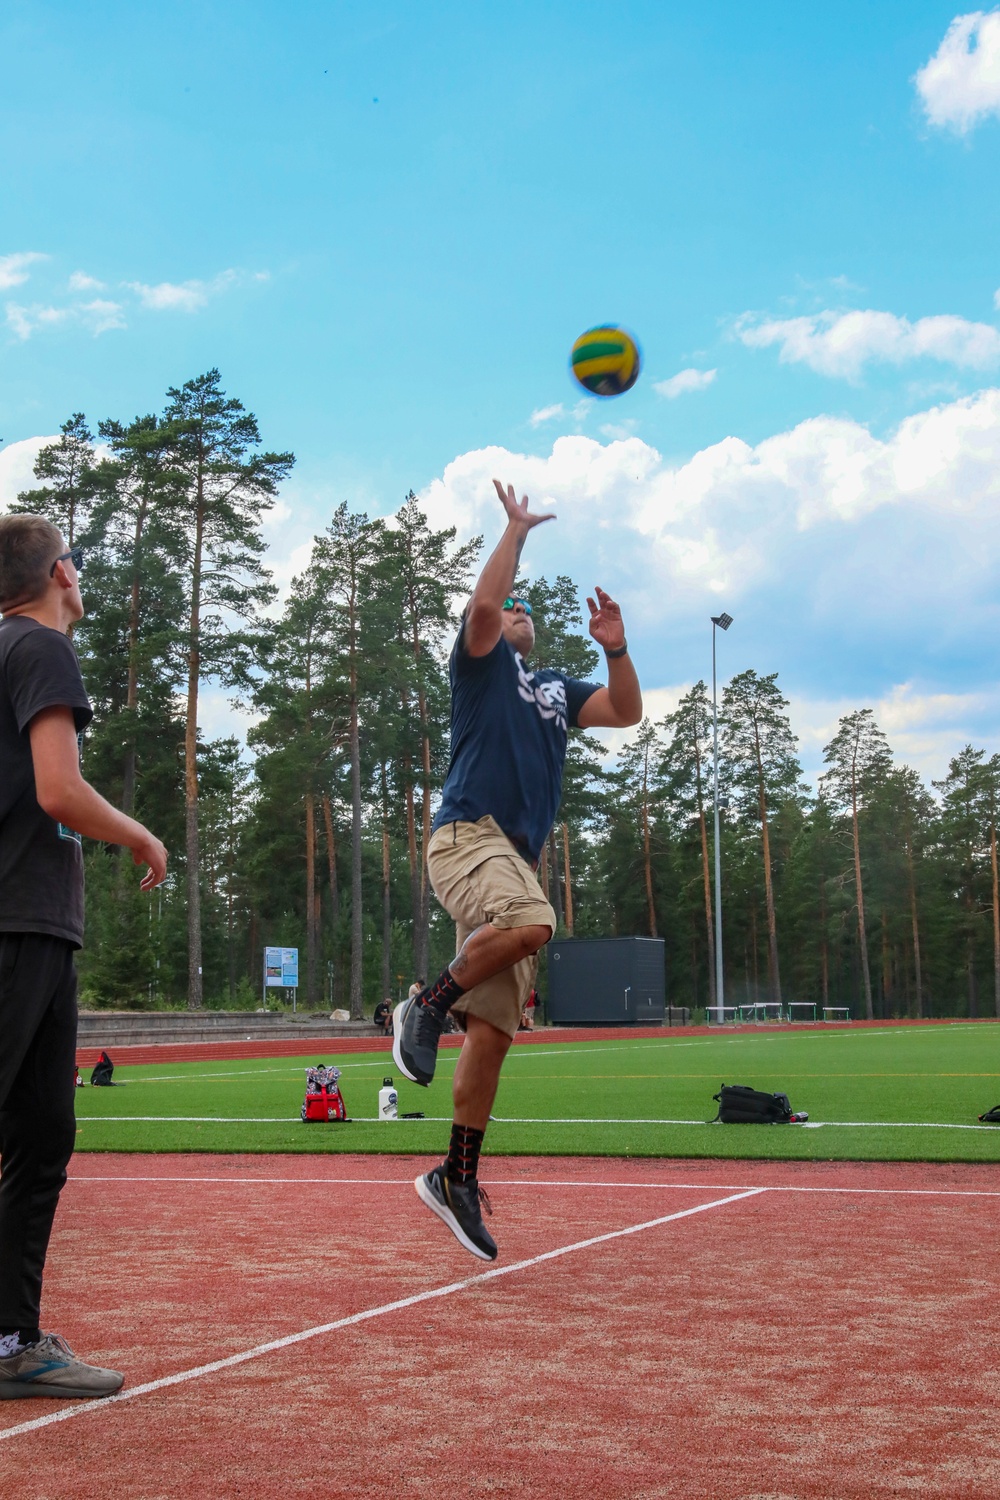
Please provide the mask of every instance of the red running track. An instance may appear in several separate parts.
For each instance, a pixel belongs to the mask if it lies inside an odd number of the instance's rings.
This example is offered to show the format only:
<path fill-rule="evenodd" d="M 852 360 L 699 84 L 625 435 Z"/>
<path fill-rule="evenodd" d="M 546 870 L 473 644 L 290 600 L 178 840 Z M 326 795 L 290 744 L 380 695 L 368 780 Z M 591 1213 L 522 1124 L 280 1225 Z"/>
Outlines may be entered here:
<path fill-rule="evenodd" d="M 126 1398 L 104 1403 L 10 1402 L 0 1405 L 0 1468 L 11 1496 L 155 1500 L 305 1496 L 456 1500 L 482 1495 L 574 1500 L 859 1500 L 916 1495 L 958 1500 L 992 1500 L 1000 1490 L 1000 1426 L 997 1422 L 995 1252 L 1000 1173 L 972 1165 L 489 1159 L 488 1176 L 502 1258 L 494 1268 L 470 1258 L 416 1199 L 410 1179 L 428 1163 L 408 1157 L 93 1156 L 77 1159 L 59 1213 L 46 1290 L 46 1320 L 91 1357 L 127 1370 Z"/>

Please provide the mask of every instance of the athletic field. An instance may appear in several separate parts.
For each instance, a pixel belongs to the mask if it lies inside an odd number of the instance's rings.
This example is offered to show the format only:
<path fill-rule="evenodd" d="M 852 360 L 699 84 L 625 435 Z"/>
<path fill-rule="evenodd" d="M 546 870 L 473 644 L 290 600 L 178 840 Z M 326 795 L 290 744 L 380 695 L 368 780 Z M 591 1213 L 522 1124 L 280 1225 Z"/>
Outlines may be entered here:
<path fill-rule="evenodd" d="M 485 1148 L 491 1154 L 874 1160 L 997 1161 L 1000 1157 L 1000 1127 L 979 1126 L 977 1116 L 1000 1101 L 1000 1024 L 957 1024 L 623 1037 L 620 1033 L 581 1042 L 550 1041 L 543 1033 L 512 1049 L 506 1063 Z M 78 1091 L 79 1151 L 362 1152 L 441 1154 L 447 1141 L 451 1079 L 458 1053 L 452 1046 L 441 1051 L 435 1084 L 425 1090 L 398 1078 L 388 1052 L 240 1058 L 116 1066 L 115 1076 L 125 1087 Z M 808 1126 L 709 1126 L 717 1108 L 712 1098 L 724 1081 L 788 1093 L 794 1109 L 809 1112 Z M 299 1119 L 306 1062 L 336 1061 L 351 1124 L 304 1124 Z M 399 1088 L 400 1111 L 424 1111 L 423 1120 L 380 1121 L 376 1118 L 378 1089 L 388 1074 Z"/>
<path fill-rule="evenodd" d="M 96 1490 L 131 1500 L 393 1495 L 401 1500 L 465 1500 L 478 1495 L 551 1500 L 895 1500 L 905 1495 L 994 1500 L 1000 1488 L 994 1337 L 1000 1129 L 978 1127 L 975 1116 L 1000 1099 L 1000 1027 L 984 1023 L 760 1032 L 527 1039 L 509 1055 L 483 1170 L 500 1257 L 493 1266 L 472 1259 L 418 1200 L 411 1184 L 444 1150 L 454 1047 L 445 1047 L 433 1089 L 400 1088 L 401 1108 L 426 1110 L 425 1121 L 375 1121 L 377 1091 L 392 1062 L 379 1040 L 357 1041 L 339 1059 L 351 1125 L 303 1125 L 298 1118 L 308 1057 L 287 1056 L 299 1043 L 229 1044 L 143 1053 L 115 1071 L 127 1087 L 79 1090 L 80 1145 L 58 1213 L 46 1279 L 46 1321 L 90 1359 L 126 1371 L 124 1391 L 99 1404 L 40 1400 L 0 1403 L 0 1468 L 11 1496 L 89 1500 Z M 722 1080 L 787 1091 L 811 1128 L 707 1125 Z"/>

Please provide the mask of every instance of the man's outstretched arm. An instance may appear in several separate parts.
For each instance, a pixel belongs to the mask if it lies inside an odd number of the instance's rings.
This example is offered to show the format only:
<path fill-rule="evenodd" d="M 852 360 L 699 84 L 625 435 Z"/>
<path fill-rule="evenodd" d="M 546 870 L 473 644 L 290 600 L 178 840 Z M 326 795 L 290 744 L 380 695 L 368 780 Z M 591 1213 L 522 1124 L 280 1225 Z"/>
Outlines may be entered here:
<path fill-rule="evenodd" d="M 485 656 L 495 647 L 500 637 L 503 601 L 511 594 L 525 538 L 531 528 L 554 517 L 553 513 L 537 515 L 529 513 L 527 496 L 518 502 L 512 485 L 505 491 L 499 480 L 493 481 L 507 516 L 507 526 L 498 544 L 486 562 L 466 610 L 464 641 L 466 650 L 473 657 Z"/>
<path fill-rule="evenodd" d="M 619 606 L 601 588 L 595 588 L 597 602 L 589 596 L 587 601 L 590 612 L 590 635 L 606 654 L 608 670 L 608 687 L 596 690 L 585 702 L 578 715 L 579 726 L 584 729 L 600 727 L 623 728 L 638 724 L 642 717 L 642 696 L 636 672 L 628 653 L 624 627 Z"/>

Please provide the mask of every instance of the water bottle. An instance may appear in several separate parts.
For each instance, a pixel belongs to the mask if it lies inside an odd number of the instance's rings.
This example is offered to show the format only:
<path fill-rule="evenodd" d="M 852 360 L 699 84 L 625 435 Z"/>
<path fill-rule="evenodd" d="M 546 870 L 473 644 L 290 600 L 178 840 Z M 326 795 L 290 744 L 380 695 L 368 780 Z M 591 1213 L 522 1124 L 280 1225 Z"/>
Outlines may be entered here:
<path fill-rule="evenodd" d="M 383 1077 L 383 1085 L 379 1092 L 378 1101 L 378 1117 L 382 1120 L 394 1120 L 398 1118 L 398 1096 L 391 1077 Z"/>

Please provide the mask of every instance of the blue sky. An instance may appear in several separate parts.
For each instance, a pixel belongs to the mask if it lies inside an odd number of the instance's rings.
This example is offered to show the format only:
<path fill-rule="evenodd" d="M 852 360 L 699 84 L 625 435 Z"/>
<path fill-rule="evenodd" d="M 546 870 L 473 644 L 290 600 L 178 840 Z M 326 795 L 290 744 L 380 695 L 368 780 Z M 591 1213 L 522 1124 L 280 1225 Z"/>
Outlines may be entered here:
<path fill-rule="evenodd" d="M 873 703 L 900 754 L 935 776 L 967 738 L 996 749 L 1000 702 L 994 658 L 1000 443 L 1000 197 L 1000 16 L 919 0 L 825 4 L 447 4 L 76 6 L 9 1 L 0 18 L 6 85 L 0 105 L 0 503 L 26 481 L 34 451 L 71 411 L 126 417 L 160 406 L 166 388 L 212 366 L 259 417 L 266 443 L 299 456 L 270 536 L 277 578 L 287 580 L 340 498 L 387 514 L 412 485 L 437 519 L 497 534 L 493 471 L 556 505 L 561 520 L 538 535 L 529 563 L 610 588 L 622 601 L 652 709 L 658 713 L 710 666 L 707 618 L 724 606 L 737 620 L 725 643 L 725 670 L 779 670 L 811 767 L 842 710 Z M 623 321 L 643 344 L 645 373 L 634 391 L 615 401 L 578 400 L 565 367 L 573 337 L 598 321 Z"/>

